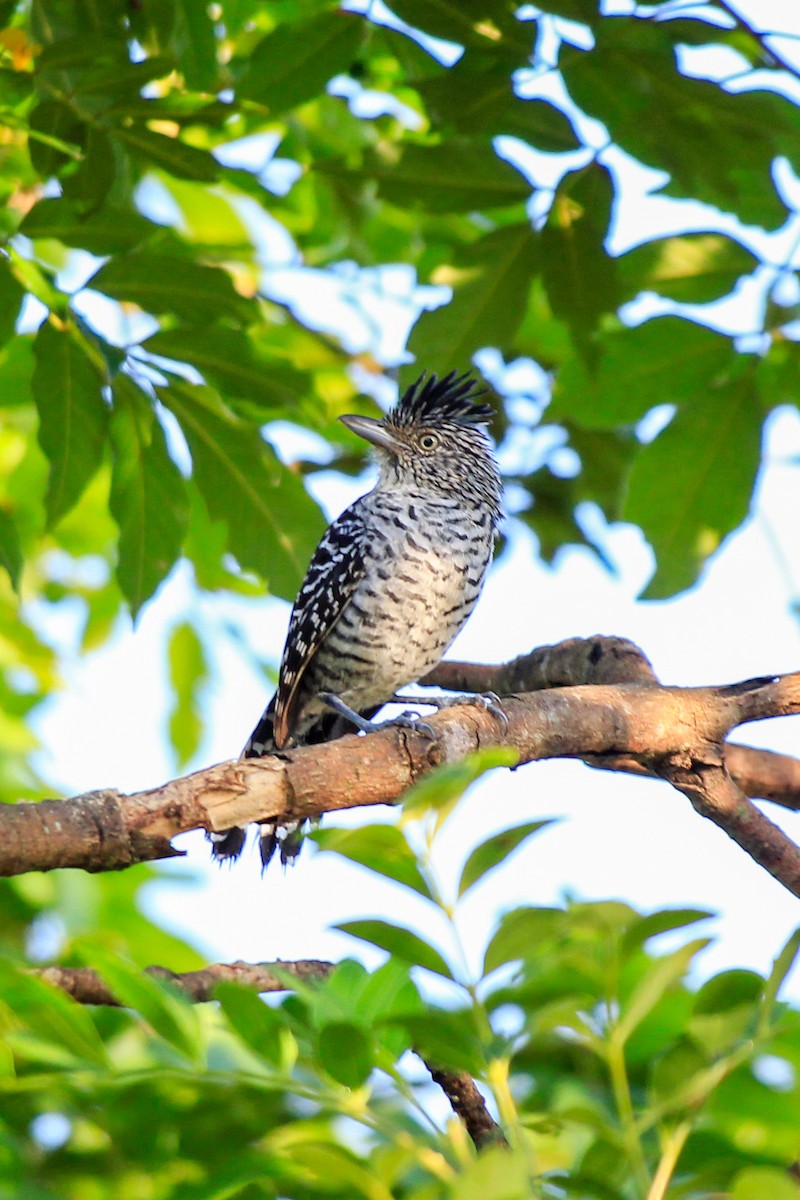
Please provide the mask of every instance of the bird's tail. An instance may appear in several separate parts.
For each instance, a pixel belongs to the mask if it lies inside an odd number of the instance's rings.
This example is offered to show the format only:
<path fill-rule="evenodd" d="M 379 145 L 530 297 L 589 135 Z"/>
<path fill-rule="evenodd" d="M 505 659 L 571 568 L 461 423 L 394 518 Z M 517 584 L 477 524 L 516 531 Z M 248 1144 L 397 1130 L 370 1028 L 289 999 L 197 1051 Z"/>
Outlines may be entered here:
<path fill-rule="evenodd" d="M 267 821 L 258 823 L 259 849 L 263 872 L 269 864 L 277 849 L 282 865 L 292 865 L 302 849 L 307 821 L 295 821 L 282 824 Z M 278 749 L 274 739 L 274 717 L 276 697 L 274 695 L 245 745 L 241 757 L 254 758 L 273 753 Z M 211 845 L 211 854 L 215 861 L 232 863 L 240 856 L 246 841 L 246 829 L 235 826 L 227 830 L 206 832 Z M 335 739 L 352 730 L 352 725 L 336 712 L 331 711 L 321 715 L 302 738 L 302 744 L 318 744 Z M 361 715 L 370 720 L 382 705 L 366 709 Z"/>
<path fill-rule="evenodd" d="M 260 856 L 262 861 L 262 869 L 266 868 L 279 845 L 281 849 L 281 860 L 285 863 L 294 861 L 299 851 L 299 844 L 293 851 L 291 844 L 284 847 L 288 837 L 296 836 L 298 822 L 280 828 L 275 822 L 258 823 Z M 274 715 L 276 698 L 274 695 L 249 738 L 240 757 L 247 758 L 261 757 L 277 750 L 274 739 Z M 240 856 L 246 841 L 246 829 L 236 826 L 226 830 L 208 832 L 207 837 L 211 844 L 211 854 L 215 861 L 232 863 Z"/>

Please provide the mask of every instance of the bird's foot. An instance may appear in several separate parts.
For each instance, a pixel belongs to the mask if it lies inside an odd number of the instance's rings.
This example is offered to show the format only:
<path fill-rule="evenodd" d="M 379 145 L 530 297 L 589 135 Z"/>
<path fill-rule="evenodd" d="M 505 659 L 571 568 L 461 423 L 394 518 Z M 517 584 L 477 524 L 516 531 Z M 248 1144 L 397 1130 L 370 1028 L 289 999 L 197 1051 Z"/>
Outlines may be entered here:
<path fill-rule="evenodd" d="M 495 718 L 502 727 L 504 735 L 508 731 L 509 723 L 506 715 L 502 708 L 500 698 L 493 692 L 473 693 L 454 696 L 409 696 L 395 695 L 392 701 L 396 703 L 412 703 L 434 707 L 438 710 L 459 705 L 478 705 Z"/>
<path fill-rule="evenodd" d="M 357 730 L 366 733 L 372 733 L 384 728 L 394 726 L 412 729 L 425 734 L 431 738 L 435 738 L 435 731 L 418 714 L 408 710 L 396 717 L 383 722 L 376 722 L 367 719 L 351 708 L 334 693 L 321 693 L 320 697 L 325 704 L 355 726 Z M 406 699 L 401 699 L 400 703 L 405 703 Z"/>

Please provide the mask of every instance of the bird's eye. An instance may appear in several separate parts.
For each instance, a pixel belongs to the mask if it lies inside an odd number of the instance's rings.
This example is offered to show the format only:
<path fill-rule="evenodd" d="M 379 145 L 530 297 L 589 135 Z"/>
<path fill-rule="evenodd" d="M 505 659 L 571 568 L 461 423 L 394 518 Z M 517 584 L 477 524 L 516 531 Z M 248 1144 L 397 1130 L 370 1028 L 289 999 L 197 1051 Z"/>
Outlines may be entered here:
<path fill-rule="evenodd" d="M 436 434 L 428 432 L 421 435 L 418 440 L 418 444 L 421 450 L 430 452 L 434 450 L 438 447 L 440 439 Z"/>

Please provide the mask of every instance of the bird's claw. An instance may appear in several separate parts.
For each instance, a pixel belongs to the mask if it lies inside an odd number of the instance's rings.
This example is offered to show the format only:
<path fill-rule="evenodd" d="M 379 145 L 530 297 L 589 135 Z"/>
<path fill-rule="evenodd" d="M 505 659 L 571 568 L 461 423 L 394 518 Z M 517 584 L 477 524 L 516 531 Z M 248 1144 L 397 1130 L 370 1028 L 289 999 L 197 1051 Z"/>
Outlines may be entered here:
<path fill-rule="evenodd" d="M 478 705 L 495 718 L 502 727 L 504 735 L 508 732 L 509 726 L 508 718 L 501 706 L 500 698 L 493 692 L 460 695 L 452 701 L 452 705 Z"/>
<path fill-rule="evenodd" d="M 411 710 L 406 710 L 398 716 L 382 723 L 383 725 L 407 728 L 424 734 L 432 740 L 435 740 L 436 734 L 432 726 L 423 720 L 418 713 L 416 713 Z"/>

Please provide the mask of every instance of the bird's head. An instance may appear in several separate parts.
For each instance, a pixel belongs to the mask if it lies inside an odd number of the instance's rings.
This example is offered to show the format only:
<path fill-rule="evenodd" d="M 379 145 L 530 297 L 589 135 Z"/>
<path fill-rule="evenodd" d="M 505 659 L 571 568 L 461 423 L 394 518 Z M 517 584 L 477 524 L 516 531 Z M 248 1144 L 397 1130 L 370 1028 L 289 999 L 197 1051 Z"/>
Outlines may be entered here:
<path fill-rule="evenodd" d="M 380 472 L 380 486 L 394 490 L 406 489 L 428 494 L 462 498 L 468 503 L 489 507 L 495 515 L 500 515 L 501 485 L 486 426 L 492 415 L 491 406 L 480 402 L 473 377 L 453 372 L 440 381 L 436 375 L 422 376 L 404 393 L 390 412 L 381 419 L 345 414 L 340 419 L 347 427 L 374 446 Z"/>

